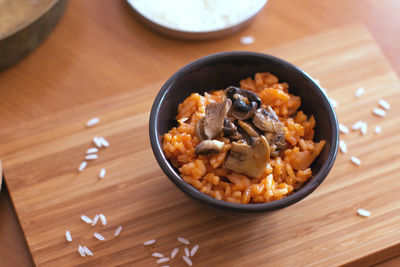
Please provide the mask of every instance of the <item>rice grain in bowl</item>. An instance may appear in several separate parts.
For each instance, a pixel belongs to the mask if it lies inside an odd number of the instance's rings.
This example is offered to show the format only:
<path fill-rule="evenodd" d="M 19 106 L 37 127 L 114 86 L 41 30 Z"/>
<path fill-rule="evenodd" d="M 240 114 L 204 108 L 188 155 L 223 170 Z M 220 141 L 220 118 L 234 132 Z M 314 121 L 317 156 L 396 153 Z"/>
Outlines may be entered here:
<path fill-rule="evenodd" d="M 226 52 L 205 57 L 187 65 L 172 76 L 161 89 L 153 105 L 150 120 L 150 137 L 153 150 L 159 164 L 170 180 L 189 196 L 209 206 L 227 211 L 253 213 L 275 210 L 293 204 L 312 192 L 324 179 L 332 166 L 337 153 L 338 131 L 336 116 L 326 96 L 316 83 L 303 72 L 291 64 L 280 59 L 268 55 L 251 52 Z M 287 148 L 273 155 L 261 174 L 257 172 L 244 173 L 242 169 L 236 170 L 233 163 L 231 168 L 224 168 L 233 143 L 221 134 L 210 139 L 216 139 L 223 148 L 217 153 L 206 155 L 195 153 L 196 147 L 200 142 L 195 135 L 195 126 L 200 118 L 204 117 L 206 107 L 209 102 L 221 103 L 225 98 L 223 89 L 233 86 L 255 92 L 262 101 L 263 109 L 272 108 L 284 125 Z M 241 128 L 246 127 L 245 123 L 252 123 L 252 119 L 243 117 Z M 259 128 L 255 127 L 259 134 L 263 133 Z M 315 137 L 312 129 L 315 122 Z"/>

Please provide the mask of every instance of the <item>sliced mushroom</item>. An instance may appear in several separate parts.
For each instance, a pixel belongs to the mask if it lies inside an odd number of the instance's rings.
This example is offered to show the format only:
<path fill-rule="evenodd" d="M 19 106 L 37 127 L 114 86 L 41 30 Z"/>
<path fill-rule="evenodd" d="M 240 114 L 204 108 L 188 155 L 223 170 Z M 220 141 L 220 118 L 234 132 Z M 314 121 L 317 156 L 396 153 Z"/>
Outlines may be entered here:
<path fill-rule="evenodd" d="M 257 94 L 251 91 L 243 89 L 240 89 L 239 94 L 243 95 L 245 97 L 250 101 L 248 102 L 255 102 L 257 103 L 257 107 L 260 107 L 261 105 L 261 101 Z"/>
<path fill-rule="evenodd" d="M 254 125 L 259 129 L 265 132 L 265 136 L 267 140 L 271 147 L 275 146 L 277 150 L 282 150 L 286 149 L 287 145 L 285 141 L 284 123 L 280 122 L 278 117 L 271 107 L 268 105 L 268 110 L 261 108 L 256 110 L 253 116 L 252 121 Z M 277 152 L 272 155 L 277 155 Z"/>
<path fill-rule="evenodd" d="M 232 86 L 229 86 L 224 92 L 225 96 L 233 101 L 235 99 L 234 96 L 235 94 L 239 93 L 240 89 L 236 87 Z"/>
<path fill-rule="evenodd" d="M 253 115 L 257 108 L 257 103 L 255 102 L 250 102 L 250 104 L 248 105 L 240 98 L 236 98 L 232 106 L 231 114 L 237 119 L 240 120 L 246 120 L 250 118 Z"/>
<path fill-rule="evenodd" d="M 207 137 L 204 132 L 204 124 L 205 118 L 203 117 L 198 120 L 195 126 L 195 133 L 198 140 L 200 142 L 207 139 Z"/>
<path fill-rule="evenodd" d="M 224 125 L 222 131 L 224 136 L 227 137 L 228 137 L 235 134 L 237 132 L 237 128 L 235 124 L 227 118 L 225 118 L 224 121 Z"/>
<path fill-rule="evenodd" d="M 232 104 L 231 99 L 227 99 L 221 103 L 211 103 L 206 106 L 206 113 L 204 123 L 204 132 L 208 139 L 213 139 L 217 137 L 218 137 L 221 132 L 223 127 L 224 121 L 230 108 Z"/>
<path fill-rule="evenodd" d="M 222 151 L 224 147 L 224 142 L 223 142 L 216 140 L 204 140 L 195 147 L 195 154 L 199 155 L 199 154 L 218 153 Z"/>
<path fill-rule="evenodd" d="M 225 162 L 225 167 L 230 170 L 256 178 L 260 177 L 264 171 L 270 158 L 270 149 L 269 145 L 264 136 L 257 138 L 253 138 L 254 142 L 251 146 L 245 143 L 233 142 L 230 153 L 228 157 Z"/>
<path fill-rule="evenodd" d="M 242 95 L 242 96 L 247 98 L 249 102 L 256 102 L 258 108 L 261 104 L 261 101 L 257 94 L 251 91 L 232 86 L 229 86 L 224 92 L 226 97 L 232 100 L 232 102 L 238 98 L 238 95 Z"/>
<path fill-rule="evenodd" d="M 283 123 L 280 122 L 278 117 L 276 116 L 275 112 L 273 113 L 262 108 L 256 110 L 253 116 L 252 121 L 255 126 L 259 129 L 268 132 L 279 132 L 283 131 Z"/>
<path fill-rule="evenodd" d="M 254 128 L 248 123 L 244 122 L 240 120 L 238 120 L 238 123 L 241 128 L 251 137 L 255 137 L 256 138 L 260 136 Z"/>

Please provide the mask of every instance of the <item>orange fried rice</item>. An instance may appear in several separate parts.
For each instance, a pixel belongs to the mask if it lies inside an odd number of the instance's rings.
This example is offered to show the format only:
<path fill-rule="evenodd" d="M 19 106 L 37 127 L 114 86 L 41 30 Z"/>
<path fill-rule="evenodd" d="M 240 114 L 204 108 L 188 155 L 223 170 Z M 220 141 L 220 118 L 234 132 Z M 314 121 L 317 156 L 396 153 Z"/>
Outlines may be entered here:
<path fill-rule="evenodd" d="M 284 126 L 285 140 L 288 145 L 286 150 L 282 151 L 278 157 L 271 158 L 262 175 L 256 179 L 224 168 L 224 162 L 228 155 L 231 147 L 231 142 L 228 138 L 220 136 L 216 139 L 225 143 L 222 152 L 205 155 L 195 155 L 195 148 L 199 141 L 195 133 L 195 126 L 198 120 L 205 116 L 206 105 L 213 102 L 222 103 L 225 90 L 218 90 L 202 95 L 195 92 L 178 105 L 178 114 L 176 118 L 178 126 L 173 128 L 163 136 L 163 150 L 173 166 L 179 170 L 182 179 L 200 191 L 217 199 L 237 203 L 264 203 L 284 198 L 302 187 L 312 176 L 312 172 L 310 166 L 315 159 L 319 155 L 325 144 L 324 140 L 317 142 L 313 142 L 315 122 L 314 116 L 307 117 L 299 108 L 301 104 L 301 98 L 288 93 L 289 85 L 285 83 L 280 83 L 277 77 L 270 73 L 256 73 L 254 79 L 248 78 L 240 81 L 240 87 L 258 94 L 263 106 L 270 106 L 275 112 Z"/>

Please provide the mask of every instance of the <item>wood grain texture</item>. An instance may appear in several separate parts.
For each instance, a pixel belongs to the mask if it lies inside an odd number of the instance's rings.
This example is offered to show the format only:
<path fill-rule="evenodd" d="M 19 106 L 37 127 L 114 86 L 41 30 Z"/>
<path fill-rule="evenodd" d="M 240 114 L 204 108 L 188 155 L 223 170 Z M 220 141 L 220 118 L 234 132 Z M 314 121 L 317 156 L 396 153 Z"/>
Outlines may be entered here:
<path fill-rule="evenodd" d="M 300 66 L 314 77 L 321 80 L 329 95 L 339 102 L 337 111 L 340 122 L 348 126 L 360 119 L 369 122 L 369 133 L 361 138 L 358 132 L 341 137 L 348 143 L 349 154 L 339 155 L 334 167 L 327 179 L 317 190 L 303 201 L 285 209 L 255 218 L 228 218 L 208 212 L 183 196 L 163 174 L 152 155 L 147 133 L 149 109 L 161 83 L 157 82 L 134 91 L 88 104 L 1 131 L 0 138 L 3 142 L 0 147 L 7 184 L 35 262 L 39 266 L 69 265 L 102 266 L 125 264 L 140 266 L 158 266 L 150 255 L 155 251 L 167 254 L 178 244 L 175 237 L 184 236 L 201 246 L 193 261 L 200 266 L 254 266 L 265 265 L 282 266 L 305 265 L 325 266 L 355 263 L 363 259 L 368 259 L 367 265 L 383 260 L 382 255 L 398 255 L 400 247 L 400 205 L 398 176 L 400 152 L 398 131 L 400 106 L 400 82 L 369 34 L 363 27 L 355 26 L 331 31 L 274 49 L 261 51 L 282 57 Z M 88 167 L 82 174 L 76 171 L 94 135 L 102 135 L 110 141 L 110 147 L 100 151 L 98 160 L 89 163 Z M 104 227 L 90 228 L 79 219 L 82 213 L 92 217 L 99 211 L 107 216 L 109 223 Z M 393 107 L 385 119 L 372 116 L 372 108 L 376 106 L 379 98 L 387 98 Z M 85 244 L 96 253 L 93 257 L 82 259 L 77 252 L 78 243 Z M 92 128 L 85 128 L 85 121 L 97 115 L 102 123 Z M 356 102 L 352 94 L 360 85 L 366 88 L 366 94 Z M 372 216 L 366 219 L 355 215 L 358 207 L 372 211 Z M 104 242 L 96 241 L 92 235 L 96 230 L 111 240 Z M 348 162 L 351 155 L 358 156 L 364 163 L 357 167 Z M 154 247 L 148 248 L 140 244 L 151 237 L 158 240 Z M 67 228 L 71 231 L 74 241 L 68 245 L 63 234 Z M 123 229 L 120 237 L 112 239 L 112 233 L 119 224 Z M 107 168 L 107 176 L 103 181 L 97 178 L 99 169 Z M 375 136 L 371 129 L 378 124 L 383 128 L 381 135 Z M 172 260 L 173 266 L 184 266 L 182 260 Z"/>

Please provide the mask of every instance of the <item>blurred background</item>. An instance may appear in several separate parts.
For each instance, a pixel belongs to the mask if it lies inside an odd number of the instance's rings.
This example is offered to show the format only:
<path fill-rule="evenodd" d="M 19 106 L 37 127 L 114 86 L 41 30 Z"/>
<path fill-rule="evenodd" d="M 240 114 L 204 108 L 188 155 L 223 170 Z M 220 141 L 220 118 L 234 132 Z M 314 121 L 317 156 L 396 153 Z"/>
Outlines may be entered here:
<path fill-rule="evenodd" d="M 229 12 L 215 1 L 209 1 L 210 6 L 196 6 L 197 1 L 146 1 L 142 0 L 116 1 L 87 0 L 83 1 L 25 0 L 0 0 L 0 129 L 5 129 L 91 102 L 128 92 L 165 80 L 184 65 L 200 57 L 221 51 L 244 50 L 264 52 L 269 49 L 313 35 L 323 33 L 337 28 L 363 25 L 371 34 L 396 73 L 400 75 L 400 1 L 390 0 L 361 0 L 357 1 L 341 0 L 331 1 L 307 0 L 231 1 Z M 11 202 L 7 188 L 4 184 L 0 196 L 0 266 L 32 266 L 33 262 Z M 381 266 L 400 266 L 400 258 L 395 258 L 379 264 Z M 173 4 L 186 6 L 180 9 L 173 8 Z M 195 17 L 184 11 L 191 11 L 200 16 Z M 330 87 L 330 82 L 327 78 L 323 86 Z M 183 23 L 192 16 L 192 24 Z M 325 76 L 318 76 L 321 81 Z M 213 7 L 218 11 L 210 11 Z"/>

